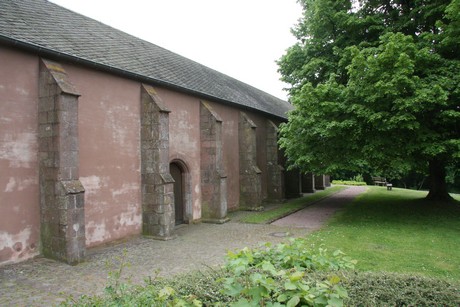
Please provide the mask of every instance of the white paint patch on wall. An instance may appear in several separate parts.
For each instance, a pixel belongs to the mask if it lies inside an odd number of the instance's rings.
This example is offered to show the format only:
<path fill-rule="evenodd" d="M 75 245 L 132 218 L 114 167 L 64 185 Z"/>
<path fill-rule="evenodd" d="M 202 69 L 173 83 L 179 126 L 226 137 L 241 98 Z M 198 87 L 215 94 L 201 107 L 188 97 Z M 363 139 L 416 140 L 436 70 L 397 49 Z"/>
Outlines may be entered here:
<path fill-rule="evenodd" d="M 80 177 L 80 180 L 85 189 L 85 194 L 87 195 L 96 194 L 102 187 L 106 187 L 108 185 L 107 183 L 108 179 L 109 178 L 105 177 L 102 178 L 97 176 L 91 175 L 93 176 L 84 177 Z"/>
<path fill-rule="evenodd" d="M 120 227 L 123 228 L 127 226 L 136 226 L 138 227 L 135 227 L 140 229 L 140 225 L 142 224 L 142 216 L 137 205 L 133 204 L 129 204 L 127 208 L 127 212 L 122 212 L 119 217 L 115 217 L 115 227 L 116 229 Z"/>
<path fill-rule="evenodd" d="M 4 192 L 13 192 L 16 185 L 16 182 L 14 177 L 10 177 L 5 189 Z"/>
<path fill-rule="evenodd" d="M 18 260 L 22 260 L 33 257 L 39 254 L 38 247 L 34 244 L 29 243 L 32 232 L 31 230 L 31 226 L 29 226 L 16 234 L 13 234 L 2 231 L 0 231 L 0 253 L 6 249 L 12 254 L 10 258 L 2 263 L 0 260 L 0 264 L 4 264 L 17 262 Z"/>
<path fill-rule="evenodd" d="M 133 192 L 134 190 L 135 192 L 139 191 L 140 187 L 137 183 L 123 183 L 122 187 L 119 189 L 111 189 L 112 193 L 112 197 L 115 198 L 121 195 L 129 194 Z"/>
<path fill-rule="evenodd" d="M 19 86 L 15 87 L 15 90 L 19 95 L 27 97 L 29 96 L 29 91 L 28 89 L 23 87 L 17 87 Z"/>
<path fill-rule="evenodd" d="M 0 123 L 4 122 L 5 123 L 9 123 L 13 121 L 12 118 L 8 117 L 0 117 Z M 1 86 L 0 88 L 1 90 Z"/>
<path fill-rule="evenodd" d="M 29 178 L 31 177 L 22 180 L 18 178 L 10 177 L 8 182 L 5 188 L 4 192 L 14 192 L 15 190 L 19 191 L 23 191 L 24 190 L 30 186 L 38 184 L 37 179 L 35 178 Z"/>
<path fill-rule="evenodd" d="M 124 104 L 120 105 L 114 104 L 111 97 L 107 96 L 102 99 L 101 104 L 104 108 L 105 112 L 105 127 L 109 129 L 112 137 L 111 137 L 113 144 L 118 145 L 119 149 L 118 150 L 128 154 L 134 153 L 135 147 L 127 146 L 128 143 L 129 145 L 132 141 L 132 135 L 131 131 L 133 130 L 132 124 L 139 122 L 138 115 L 139 111 L 135 111 L 131 110 L 128 104 Z"/>
<path fill-rule="evenodd" d="M 31 133 L 23 132 L 25 133 L 10 134 L 6 134 L 3 139 L 0 139 L 0 159 L 4 159 L 9 161 L 9 166 L 13 168 L 29 168 L 31 163 L 37 161 L 36 149 L 37 143 L 36 133 Z"/>
<path fill-rule="evenodd" d="M 106 231 L 106 226 L 105 221 L 102 223 L 97 224 L 93 221 L 89 221 L 91 222 L 88 222 L 85 228 L 86 234 L 86 245 L 90 245 L 93 243 L 102 242 L 107 240 L 111 238 L 110 233 Z"/>
<path fill-rule="evenodd" d="M 238 127 L 238 125 L 235 125 L 234 121 L 224 121 L 223 124 L 223 130 L 225 134 L 231 137 L 236 136 L 234 127 Z"/>

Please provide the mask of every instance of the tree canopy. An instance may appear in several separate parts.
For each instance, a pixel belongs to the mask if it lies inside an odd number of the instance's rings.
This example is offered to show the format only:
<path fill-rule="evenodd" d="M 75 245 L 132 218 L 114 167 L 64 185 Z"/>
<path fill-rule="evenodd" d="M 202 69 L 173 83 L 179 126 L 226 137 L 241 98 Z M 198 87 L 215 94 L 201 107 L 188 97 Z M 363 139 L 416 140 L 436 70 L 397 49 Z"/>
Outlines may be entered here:
<path fill-rule="evenodd" d="M 306 171 L 321 173 L 333 173 L 338 170 L 366 171 L 396 179 L 411 170 L 426 170 L 431 181 L 429 199 L 449 199 L 445 180 L 447 167 L 458 168 L 460 159 L 460 0 L 363 0 L 359 1 L 343 0 L 302 0 L 304 16 L 292 31 L 297 41 L 278 62 L 282 79 L 290 85 L 290 99 L 295 108 L 289 115 L 289 120 L 280 128 L 280 145 L 285 151 L 291 166 Z"/>

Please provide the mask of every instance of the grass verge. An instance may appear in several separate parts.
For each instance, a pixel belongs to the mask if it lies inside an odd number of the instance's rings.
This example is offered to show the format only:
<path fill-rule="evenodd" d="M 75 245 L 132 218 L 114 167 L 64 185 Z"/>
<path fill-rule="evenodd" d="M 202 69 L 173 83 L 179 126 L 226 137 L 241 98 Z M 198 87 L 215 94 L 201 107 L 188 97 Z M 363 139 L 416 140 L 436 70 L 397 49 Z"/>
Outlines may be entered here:
<path fill-rule="evenodd" d="M 317 192 L 313 194 L 300 198 L 292 200 L 262 212 L 253 212 L 249 213 L 241 219 L 241 222 L 247 223 L 260 224 L 266 224 L 283 217 L 293 213 L 306 207 L 313 204 L 318 201 L 335 193 L 345 189 L 345 186 L 334 186 L 325 190 Z"/>
<path fill-rule="evenodd" d="M 425 201 L 426 192 L 422 192 L 402 189 L 395 189 L 388 191 L 383 187 L 370 187 L 367 193 L 362 194 L 344 210 L 338 213 L 328 224 L 325 228 L 307 237 L 308 242 L 315 247 L 322 246 L 331 250 L 339 249 L 346 252 L 352 258 L 358 260 L 357 269 L 365 271 L 417 274 L 460 281 L 460 254 L 458 250 L 460 243 L 460 195 L 453 195 L 457 202 L 449 204 Z"/>

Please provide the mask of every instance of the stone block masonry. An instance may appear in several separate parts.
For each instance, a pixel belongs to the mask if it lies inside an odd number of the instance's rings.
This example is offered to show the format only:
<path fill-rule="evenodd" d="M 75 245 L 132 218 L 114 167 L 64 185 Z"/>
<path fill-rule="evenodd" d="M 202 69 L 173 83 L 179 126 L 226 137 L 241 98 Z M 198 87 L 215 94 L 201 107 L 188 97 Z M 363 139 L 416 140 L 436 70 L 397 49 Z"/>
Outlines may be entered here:
<path fill-rule="evenodd" d="M 326 180 L 325 175 L 315 175 L 315 189 L 318 190 L 322 190 L 326 189 Z"/>
<path fill-rule="evenodd" d="M 311 173 L 308 173 L 302 174 L 302 193 L 313 193 L 316 191 L 315 186 L 315 178 L 314 174 L 310 172 Z"/>
<path fill-rule="evenodd" d="M 256 127 L 257 127 L 253 121 L 243 112 L 240 112 L 239 123 L 239 149 L 240 171 L 240 208 L 251 210 L 256 210 L 260 208 L 262 203 L 261 182 L 261 171 L 257 165 Z"/>
<path fill-rule="evenodd" d="M 278 133 L 278 127 L 271 121 L 267 119 L 266 151 L 267 159 L 267 197 L 269 202 L 278 202 L 282 201 L 285 197 L 284 184 L 284 169 L 279 163 Z"/>
<path fill-rule="evenodd" d="M 207 102 L 201 102 L 200 111 L 200 128 L 201 150 L 201 179 L 202 201 L 202 222 L 223 223 L 228 221 L 227 214 L 227 201 L 226 174 L 223 166 L 222 139 L 222 120 Z"/>
<path fill-rule="evenodd" d="M 152 237 L 156 239 L 165 240 L 173 239 L 176 237 L 173 233 L 175 225 L 173 179 L 169 171 L 169 111 L 165 106 L 153 87 L 146 85 L 142 85 L 141 90 L 141 175 L 142 197 L 142 221 L 143 225 L 142 230 L 144 235 Z"/>
<path fill-rule="evenodd" d="M 294 198 L 301 197 L 302 195 L 302 177 L 300 171 L 297 169 L 290 169 L 292 170 L 287 170 L 285 173 L 285 181 L 286 197 L 289 198 Z"/>
<path fill-rule="evenodd" d="M 74 264 L 83 261 L 85 254 L 85 236 L 84 189 L 79 179 L 78 109 L 78 93 L 74 87 L 69 81 L 65 70 L 60 64 L 46 60 L 41 60 L 40 66 L 38 115 L 39 119 L 38 135 L 39 143 L 39 167 L 41 242 L 42 254 L 46 257 Z"/>

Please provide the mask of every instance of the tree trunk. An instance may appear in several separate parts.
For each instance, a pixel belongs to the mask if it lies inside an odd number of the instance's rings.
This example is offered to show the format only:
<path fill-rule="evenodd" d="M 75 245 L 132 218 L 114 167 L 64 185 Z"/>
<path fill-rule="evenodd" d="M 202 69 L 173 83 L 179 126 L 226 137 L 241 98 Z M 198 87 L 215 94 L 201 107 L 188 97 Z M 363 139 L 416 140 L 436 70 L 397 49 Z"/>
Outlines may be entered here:
<path fill-rule="evenodd" d="M 430 189 L 428 194 L 426 198 L 429 200 L 444 201 L 448 201 L 453 199 L 449 194 L 447 189 L 446 176 L 446 168 L 444 163 L 438 159 L 434 159 L 429 161 L 429 175 Z"/>

